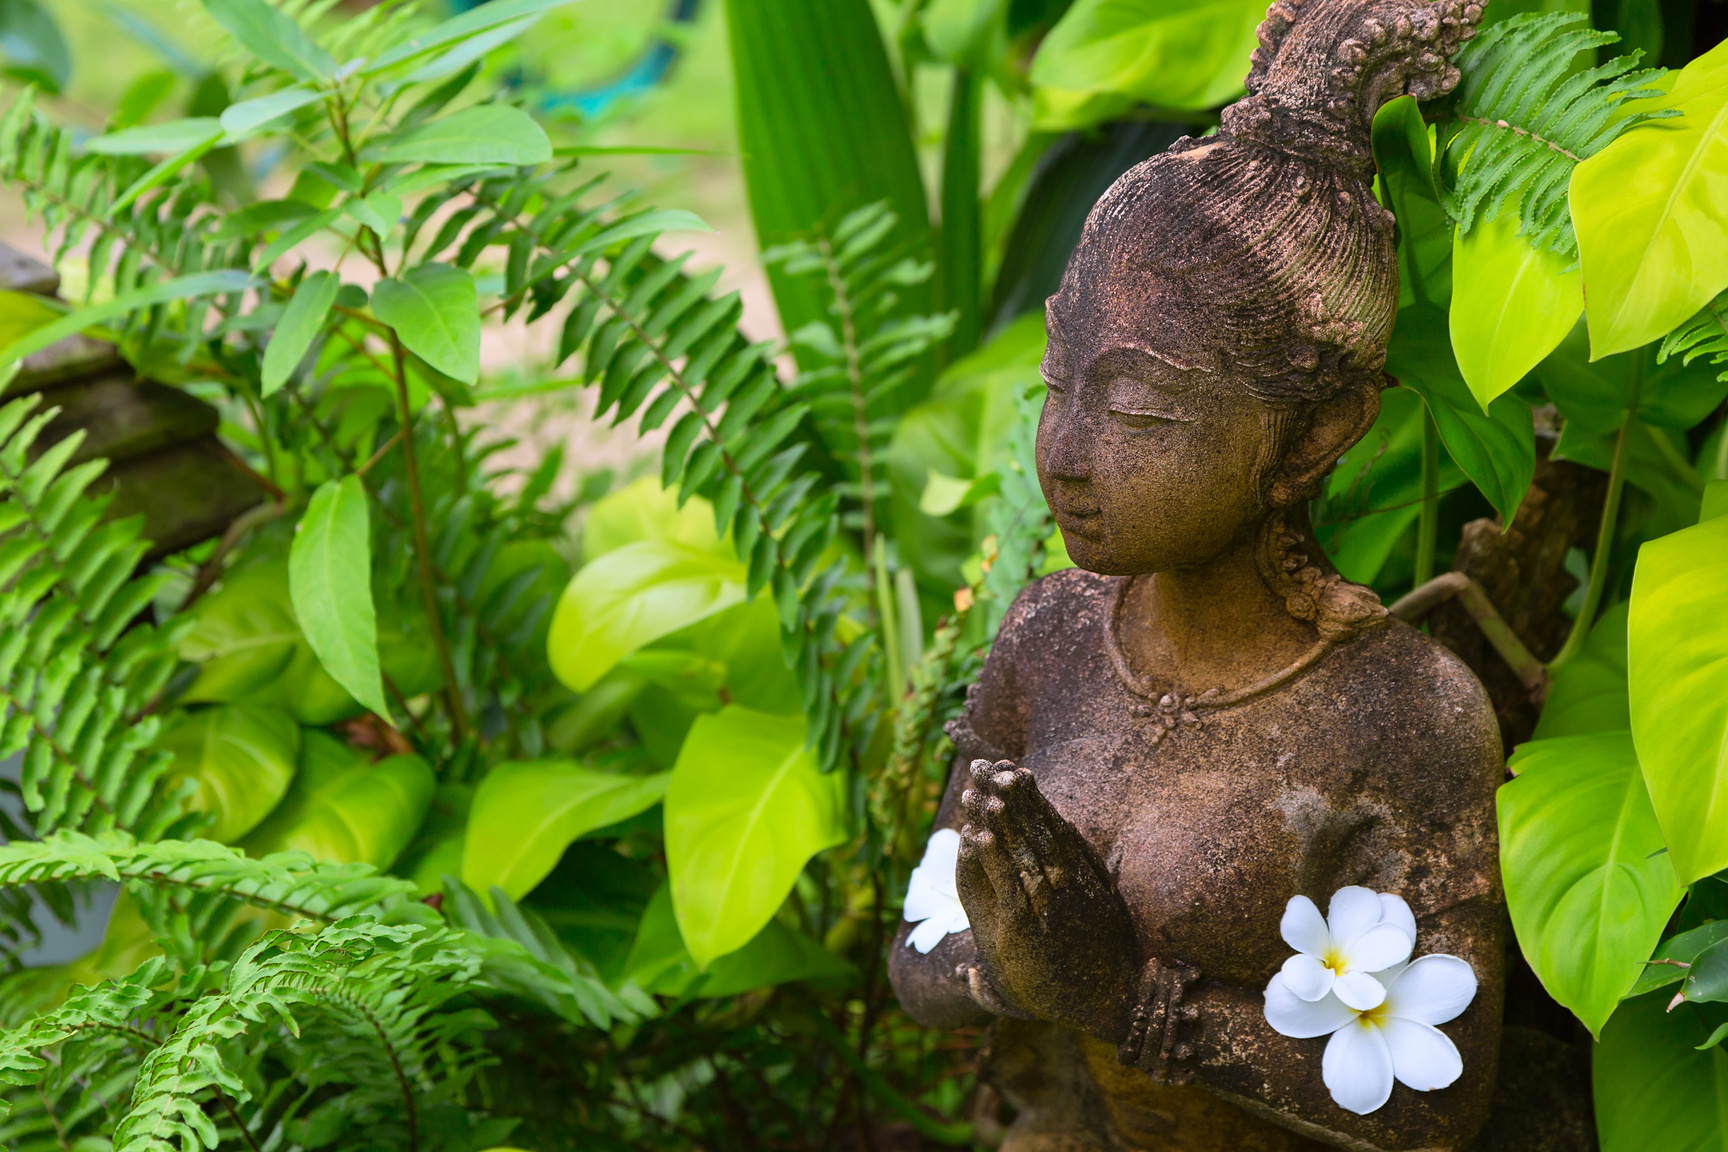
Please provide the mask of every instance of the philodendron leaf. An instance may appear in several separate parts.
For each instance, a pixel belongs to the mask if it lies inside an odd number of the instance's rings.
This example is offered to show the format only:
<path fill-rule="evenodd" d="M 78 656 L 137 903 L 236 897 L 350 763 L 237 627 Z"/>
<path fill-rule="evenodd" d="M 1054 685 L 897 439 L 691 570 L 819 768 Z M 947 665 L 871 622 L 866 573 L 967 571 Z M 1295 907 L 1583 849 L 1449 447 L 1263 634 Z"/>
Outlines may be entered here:
<path fill-rule="evenodd" d="M 1077 0 L 1041 43 L 1030 72 L 1033 83 L 1061 90 L 1121 93 L 1165 108 L 1194 109 L 1216 106 L 1240 92 L 1256 42 L 1255 31 L 1266 12 L 1259 0 Z"/>
<path fill-rule="evenodd" d="M 582 835 L 636 815 L 663 799 L 671 775 L 631 776 L 594 771 L 572 761 L 534 761 L 498 764 L 481 782 L 472 800 L 462 856 L 461 879 L 473 891 L 488 892 L 495 886 L 517 900 L 532 890 L 557 864 L 565 849 Z"/>
<path fill-rule="evenodd" d="M 157 738 L 156 746 L 171 752 L 175 758 L 165 781 L 165 791 L 172 792 L 181 780 L 191 780 L 195 789 L 185 804 L 186 810 L 207 813 L 212 820 L 199 834 L 225 844 L 238 840 L 264 819 L 286 794 L 296 769 L 301 734 L 292 717 L 280 709 L 247 705 L 226 705 L 183 714 Z"/>
<path fill-rule="evenodd" d="M 404 277 L 382 279 L 373 288 L 372 307 L 375 316 L 393 328 L 405 347 L 438 371 L 470 386 L 477 383 L 481 326 L 475 282 L 466 270 L 435 262 L 411 269 Z"/>
<path fill-rule="evenodd" d="M 368 709 L 387 719 L 390 714 L 384 696 L 377 649 L 377 627 L 371 587 L 371 552 L 367 496 L 360 478 L 354 475 L 326 482 L 316 490 L 297 528 L 289 557 L 289 588 L 294 611 L 308 643 L 331 676 Z"/>
<path fill-rule="evenodd" d="M 1455 234 L 1452 265 L 1453 289 L 1449 312 L 1451 342 L 1460 372 L 1485 412 L 1493 400 L 1511 388 L 1568 335 L 1584 308 L 1580 274 L 1573 261 L 1545 247 L 1537 248 L 1519 230 L 1519 215 L 1507 208 L 1492 220 L 1478 222 L 1468 234 Z"/>
<path fill-rule="evenodd" d="M 1471 481 L 1475 483 L 1506 522 L 1510 522 L 1534 475 L 1534 429 L 1530 411 L 1515 396 L 1501 396 L 1489 405 L 1486 414 L 1460 374 L 1448 336 L 1447 316 L 1434 306 L 1419 303 L 1400 310 L 1387 356 L 1386 373 L 1420 394 L 1428 404 L 1448 453 Z"/>
<path fill-rule="evenodd" d="M 1429 129 L 1414 97 L 1403 96 L 1384 105 L 1374 117 L 1372 129 L 1373 149 L 1385 206 L 1395 214 L 1398 235 L 1399 301 L 1400 308 L 1419 302 L 1445 307 L 1450 299 L 1454 224 L 1441 202 L 1434 180 Z"/>
<path fill-rule="evenodd" d="M 244 48 L 261 61 L 304 81 L 330 80 L 336 68 L 336 61 L 306 34 L 293 19 L 264 0 L 203 0 L 205 9 Z"/>
<path fill-rule="evenodd" d="M 1631 724 L 1627 682 L 1627 629 L 1628 605 L 1623 601 L 1607 609 L 1592 626 L 1582 649 L 1555 674 L 1533 735 L 1535 740 L 1629 730 Z"/>
<path fill-rule="evenodd" d="M 1592 1052 L 1592 1075 L 1596 1120 L 1602 1152 L 1650 1152 L 1673 1149 L 1719 1152 L 1728 1147 L 1728 1054 L 1719 1047 L 1697 1050 L 1710 1039 L 1712 1019 L 1699 1006 L 1682 1005 L 1670 1012 L 1663 1010 L 1669 995 L 1659 991 L 1628 1002 L 1615 1013 Z"/>
<path fill-rule="evenodd" d="M 732 705 L 695 719 L 674 768 L 664 807 L 665 844 L 677 926 L 699 969 L 748 943 L 772 918 L 811 856 L 846 839 L 844 775 L 820 773 L 815 753 L 805 745 L 804 717 L 773 715 Z"/>
<path fill-rule="evenodd" d="M 745 566 L 728 555 L 659 540 L 644 540 L 611 550 L 583 567 L 569 583 L 554 612 L 548 643 L 548 655 L 554 675 L 575 691 L 585 692 L 623 658 L 647 644 L 745 600 Z"/>
<path fill-rule="evenodd" d="M 326 318 L 341 286 L 340 278 L 332 272 L 319 270 L 308 274 L 301 282 L 285 308 L 266 348 L 262 365 L 261 392 L 266 398 L 279 390 L 303 358 Z"/>
<path fill-rule="evenodd" d="M 360 155 L 363 160 L 385 163 L 486 164 L 530 165 L 550 161 L 553 149 L 545 132 L 533 118 L 519 109 L 503 104 L 485 104 L 472 106 L 367 146 Z"/>
<path fill-rule="evenodd" d="M 1728 210 L 1719 191 L 1728 174 L 1728 41 L 1685 66 L 1667 96 L 1638 104 L 1639 110 L 1674 109 L 1683 115 L 1638 125 L 1575 168 L 1569 196 L 1587 295 L 1587 318 L 1593 359 L 1639 347 L 1672 330 L 1728 285 Z"/>
<path fill-rule="evenodd" d="M 303 730 L 298 771 L 287 795 L 266 820 L 238 845 L 253 857 L 286 850 L 304 850 L 320 860 L 369 863 L 381 869 L 389 867 L 412 840 L 426 813 L 436 784 L 430 768 L 418 756 L 398 754 L 372 765 L 365 756 L 319 729 Z"/>
<path fill-rule="evenodd" d="M 1628 635 L 1632 732 L 1657 816 L 1681 879 L 1687 883 L 1728 867 L 1728 654 L 1728 518 L 1717 517 L 1643 545 L 1634 572 Z"/>
<path fill-rule="evenodd" d="M 1517 777 L 1500 788 L 1497 798 L 1502 872 L 1509 910 L 1521 949 L 1549 993 L 1598 1035 L 1621 998 L 1632 988 L 1684 890 L 1662 840 L 1629 733 L 1620 732 L 1535 741 L 1520 747 L 1509 765 Z"/>

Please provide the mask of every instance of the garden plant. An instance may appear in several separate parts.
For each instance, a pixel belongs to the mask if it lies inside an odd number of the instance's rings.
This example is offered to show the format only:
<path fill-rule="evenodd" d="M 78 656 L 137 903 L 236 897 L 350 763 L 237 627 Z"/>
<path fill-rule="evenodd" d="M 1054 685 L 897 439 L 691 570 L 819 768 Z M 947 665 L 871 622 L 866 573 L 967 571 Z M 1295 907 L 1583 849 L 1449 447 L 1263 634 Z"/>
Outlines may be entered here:
<path fill-rule="evenodd" d="M 139 520 L 107 517 L 102 460 L 78 461 L 78 434 L 48 443 L 52 393 L 0 393 L 0 755 L 16 758 L 0 820 L 0 930 L 12 960 L 0 988 L 0 1147 L 30 1150 L 988 1147 L 1001 1136 L 1001 1101 L 973 1075 L 978 1035 L 925 1032 L 897 1009 L 884 965 L 953 755 L 944 735 L 1007 607 L 1027 583 L 1067 563 L 1032 467 L 1043 311 L 1087 208 L 1115 175 L 1183 133 L 1201 135 L 1239 90 L 1264 6 L 1255 0 L 732 0 L 726 7 L 742 169 L 784 342 L 752 342 L 739 328 L 744 305 L 678 243 L 708 226 L 679 206 L 651 207 L 605 179 L 602 150 L 555 141 L 510 80 L 512 45 L 565 0 L 492 0 L 452 16 L 435 4 L 201 0 L 186 12 L 226 35 L 220 98 L 176 118 L 127 100 L 100 133 L 77 132 L 43 111 L 58 82 L 51 26 L 5 96 L 0 173 L 46 232 L 72 299 L 0 292 L 0 369 L 81 333 L 112 341 L 137 373 L 216 406 L 222 438 L 267 495 L 217 539 L 152 560 Z M 1392 102 L 1374 122 L 1378 196 L 1396 217 L 1402 292 L 1379 421 L 1314 498 L 1313 517 L 1337 567 L 1464 653 L 1494 696 L 1511 757 L 1499 804 L 1503 885 L 1522 967 L 1508 1011 L 1589 1053 L 1601 1148 L 1728 1148 L 1728 191 L 1728 47 L 1693 42 L 1692 6 L 1490 3 L 1449 97 Z M 582 392 L 596 417 L 664 438 L 653 472 L 625 480 L 554 451 L 523 469 L 502 466 L 482 333 L 505 323 L 548 332 L 540 390 Z M 23 967 L 15 957 L 104 883 L 121 888 L 100 947 L 66 965 Z M 1023 144 L 985 186 L 987 107 L 1020 116 Z M 233 157 L 278 156 L 270 181 L 235 181 Z"/>

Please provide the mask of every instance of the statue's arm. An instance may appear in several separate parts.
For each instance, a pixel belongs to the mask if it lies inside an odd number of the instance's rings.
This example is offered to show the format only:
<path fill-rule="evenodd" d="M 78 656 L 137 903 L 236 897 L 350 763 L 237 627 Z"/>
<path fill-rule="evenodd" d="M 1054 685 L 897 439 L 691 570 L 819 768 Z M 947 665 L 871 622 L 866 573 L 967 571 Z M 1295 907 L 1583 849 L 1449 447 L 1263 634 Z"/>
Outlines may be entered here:
<path fill-rule="evenodd" d="M 1209 1090 L 1282 1125 L 1344 1147 L 1395 1152 L 1408 1149 L 1452 1149 L 1466 1147 L 1486 1115 L 1496 1075 L 1502 1005 L 1503 912 L 1497 904 L 1470 902 L 1419 920 L 1420 953 L 1448 952 L 1469 961 L 1478 975 L 1478 995 L 1461 1016 L 1439 1028 L 1455 1043 L 1462 1058 L 1462 1075 L 1450 1087 L 1422 1093 L 1397 1083 L 1387 1104 L 1364 1117 L 1337 1107 L 1322 1079 L 1322 1061 L 1326 1039 L 1292 1039 L 1274 1032 L 1264 1018 L 1264 989 L 1238 987 L 1203 978 L 1186 991 L 1186 1003 L 1199 1010 L 1185 1042 L 1191 1047 L 1183 1071 Z"/>

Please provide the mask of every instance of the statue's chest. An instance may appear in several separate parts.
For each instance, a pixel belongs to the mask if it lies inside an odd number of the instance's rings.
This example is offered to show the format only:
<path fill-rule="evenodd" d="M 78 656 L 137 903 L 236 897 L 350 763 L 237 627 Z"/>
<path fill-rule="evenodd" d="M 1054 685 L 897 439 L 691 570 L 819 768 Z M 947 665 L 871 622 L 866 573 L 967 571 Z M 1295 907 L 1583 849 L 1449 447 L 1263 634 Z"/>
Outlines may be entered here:
<path fill-rule="evenodd" d="M 1114 876 L 1150 954 L 1197 965 L 1214 976 L 1249 985 L 1267 980 L 1290 951 L 1278 935 L 1279 919 L 1290 896 L 1326 885 L 1358 819 L 1331 801 L 1336 766 L 1329 757 L 1282 730 L 1274 710 L 1250 705 L 1204 715 L 1200 726 L 1181 727 L 1153 741 L 1156 726 L 1124 706 L 1106 711 L 1075 704 L 1067 712 L 1081 721 L 1033 722 L 1023 760 L 1055 807 L 1088 837 Z"/>

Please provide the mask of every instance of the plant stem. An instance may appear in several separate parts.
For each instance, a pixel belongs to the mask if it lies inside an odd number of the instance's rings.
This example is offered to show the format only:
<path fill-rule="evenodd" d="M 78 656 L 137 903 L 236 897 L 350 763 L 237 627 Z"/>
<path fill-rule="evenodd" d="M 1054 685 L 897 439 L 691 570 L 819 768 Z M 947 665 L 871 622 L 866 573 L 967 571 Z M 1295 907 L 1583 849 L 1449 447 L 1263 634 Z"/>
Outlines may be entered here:
<path fill-rule="evenodd" d="M 1433 577 L 1438 533 L 1439 473 L 1439 441 L 1438 430 L 1431 410 L 1424 401 L 1421 460 L 1422 500 L 1413 586 L 1420 587 Z"/>
<path fill-rule="evenodd" d="M 1635 365 L 1633 395 L 1626 420 L 1619 431 L 1611 467 L 1608 492 L 1604 505 L 1584 599 L 1563 647 L 1546 666 L 1551 676 L 1572 659 L 1582 647 L 1598 610 L 1606 582 L 1608 565 L 1626 476 L 1626 468 L 1637 425 L 1637 392 L 1641 373 Z"/>
<path fill-rule="evenodd" d="M 406 370 L 404 349 L 398 337 L 392 331 L 391 344 L 405 467 L 410 500 L 412 534 L 419 577 L 428 618 L 429 632 L 438 657 L 445 685 L 446 702 L 458 744 L 465 740 L 469 725 L 461 690 L 442 623 L 435 586 L 422 492 L 415 448 L 414 421 L 406 385 Z"/>

